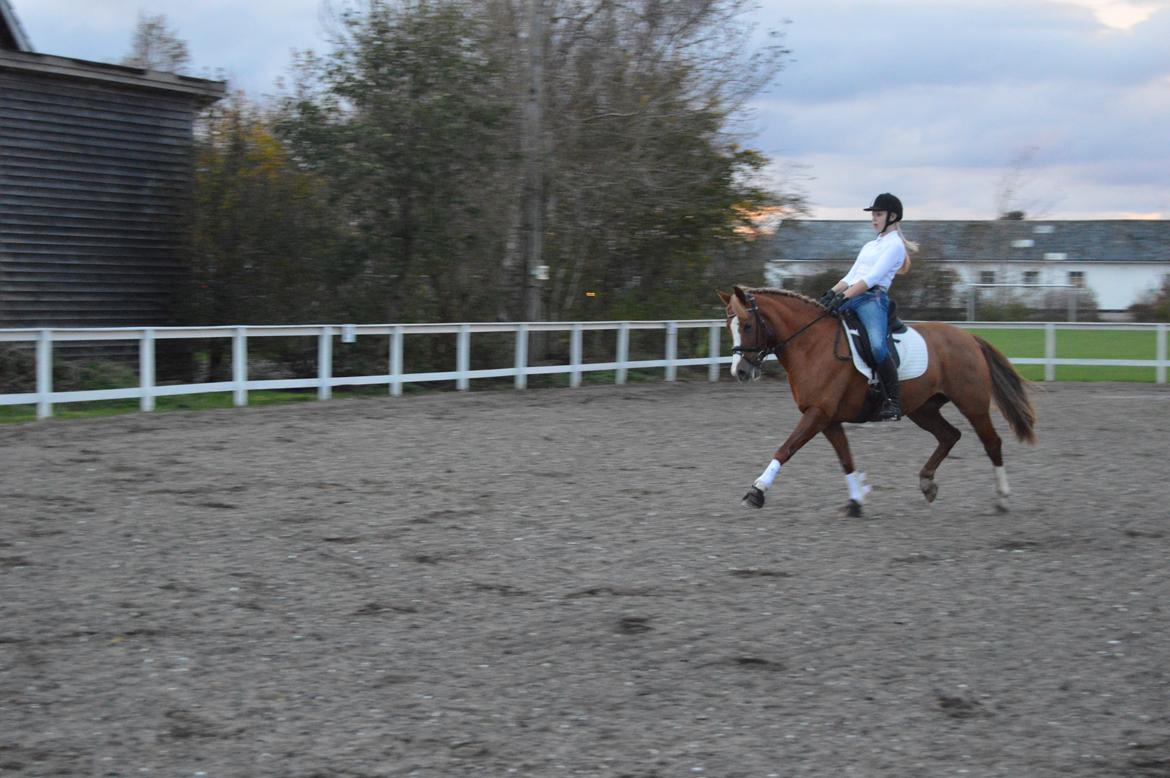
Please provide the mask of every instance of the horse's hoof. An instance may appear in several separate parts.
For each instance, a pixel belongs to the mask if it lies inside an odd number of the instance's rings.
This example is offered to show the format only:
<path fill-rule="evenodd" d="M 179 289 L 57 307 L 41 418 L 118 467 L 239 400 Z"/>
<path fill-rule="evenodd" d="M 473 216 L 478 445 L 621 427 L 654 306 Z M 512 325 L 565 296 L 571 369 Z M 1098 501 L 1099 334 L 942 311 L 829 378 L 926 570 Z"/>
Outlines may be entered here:
<path fill-rule="evenodd" d="M 851 518 L 861 518 L 863 514 L 862 504 L 855 500 L 851 500 L 846 507 L 846 515 Z"/>
<path fill-rule="evenodd" d="M 936 499 L 938 491 L 938 487 L 933 479 L 920 478 L 920 488 L 927 502 L 931 503 Z"/>
<path fill-rule="evenodd" d="M 996 500 L 995 505 L 996 512 L 1000 514 L 1005 514 L 1010 513 L 1010 507 L 1007 500 L 1001 497 Z"/>
<path fill-rule="evenodd" d="M 760 509 L 763 506 L 765 501 L 764 492 L 757 487 L 753 486 L 741 500 L 741 504 L 745 507 Z"/>

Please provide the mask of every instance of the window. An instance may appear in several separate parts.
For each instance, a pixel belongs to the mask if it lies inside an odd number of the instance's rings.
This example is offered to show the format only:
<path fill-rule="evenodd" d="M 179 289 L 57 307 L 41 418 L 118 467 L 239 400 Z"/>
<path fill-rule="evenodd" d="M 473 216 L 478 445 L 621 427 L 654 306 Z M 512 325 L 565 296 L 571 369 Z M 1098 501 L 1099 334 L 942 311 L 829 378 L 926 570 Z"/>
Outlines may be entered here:
<path fill-rule="evenodd" d="M 1074 286 L 1081 287 L 1085 286 L 1084 271 L 1070 271 L 1068 274 L 1068 283 Z"/>
<path fill-rule="evenodd" d="M 979 275 L 979 283 L 984 284 L 993 284 L 996 282 L 995 271 L 981 271 Z"/>
<path fill-rule="evenodd" d="M 1023 282 L 1026 284 L 1039 284 L 1039 271 L 1024 271 L 1023 278 Z"/>

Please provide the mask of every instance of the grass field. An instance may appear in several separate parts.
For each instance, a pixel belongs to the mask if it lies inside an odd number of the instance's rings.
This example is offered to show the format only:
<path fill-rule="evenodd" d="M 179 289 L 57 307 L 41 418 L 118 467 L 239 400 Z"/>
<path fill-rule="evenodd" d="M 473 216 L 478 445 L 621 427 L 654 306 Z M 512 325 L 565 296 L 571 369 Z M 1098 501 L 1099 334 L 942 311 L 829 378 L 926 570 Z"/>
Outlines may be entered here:
<path fill-rule="evenodd" d="M 1156 333 L 1151 331 L 1064 330 L 1056 331 L 1056 357 L 1071 359 L 1156 359 Z M 989 341 L 1007 356 L 1015 358 L 1043 358 L 1045 354 L 1045 332 L 1040 329 L 973 329 L 969 331 Z M 1099 366 L 1056 366 L 1056 381 L 1099 381 L 1154 382 L 1156 368 Z M 1043 365 L 1021 365 L 1016 368 L 1026 377 L 1033 380 L 1044 380 L 1044 369 Z"/>
<path fill-rule="evenodd" d="M 1151 331 L 1067 330 L 1056 331 L 1056 358 L 1083 359 L 1156 359 L 1156 333 Z M 1045 332 L 1041 329 L 1009 329 L 989 328 L 968 330 L 992 343 L 1007 356 L 1017 358 L 1043 358 L 1045 350 Z M 1056 366 L 1056 381 L 1091 381 L 1154 382 L 1155 368 L 1134 367 Z M 138 400 L 117 400 L 54 405 L 54 418 L 67 419 L 107 416 L 138 411 Z M 232 393 L 212 394 L 157 398 L 156 405 L 158 411 L 223 409 L 232 407 Z M 249 405 L 266 405 L 316 400 L 316 390 L 302 391 L 250 391 Z M 0 406 L 0 424 L 25 422 L 35 420 L 35 407 L 31 405 Z M 568 375 L 530 376 L 529 386 L 533 388 L 567 385 Z M 386 395 L 386 387 L 335 388 L 335 396 Z M 661 370 L 631 370 L 628 378 L 631 382 L 661 380 Z M 1020 365 L 1016 368 L 1028 379 L 1039 381 L 1044 379 L 1044 367 L 1040 365 Z M 613 372 L 584 373 L 583 381 L 587 383 L 608 383 L 613 381 Z M 408 392 L 438 390 L 435 385 L 427 386 L 408 385 L 403 388 Z M 510 388 L 511 379 L 489 383 L 494 387 Z M 479 390 L 489 385 L 488 381 L 477 381 L 472 385 Z M 695 371 L 682 371 L 679 375 L 704 373 L 703 369 Z"/>

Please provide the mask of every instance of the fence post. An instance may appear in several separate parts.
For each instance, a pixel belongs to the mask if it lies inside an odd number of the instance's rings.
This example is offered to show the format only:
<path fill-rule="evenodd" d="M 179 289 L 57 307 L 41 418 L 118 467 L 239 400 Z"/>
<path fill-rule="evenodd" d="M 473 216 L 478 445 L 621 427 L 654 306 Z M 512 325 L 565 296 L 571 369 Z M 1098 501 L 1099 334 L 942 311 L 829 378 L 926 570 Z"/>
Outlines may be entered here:
<path fill-rule="evenodd" d="M 470 369 L 470 328 L 468 324 L 461 324 L 457 336 L 457 363 L 456 368 L 457 372 L 456 387 L 458 391 L 468 391 L 470 384 L 468 373 Z"/>
<path fill-rule="evenodd" d="M 156 379 L 155 354 L 155 334 L 153 328 L 144 328 L 139 347 L 139 381 L 142 392 L 140 400 L 140 411 L 153 411 L 155 407 L 155 400 L 154 391 Z"/>
<path fill-rule="evenodd" d="M 570 387 L 580 387 L 582 373 L 581 369 L 582 359 L 582 325 L 579 323 L 573 323 L 570 334 Z"/>
<path fill-rule="evenodd" d="M 665 359 L 667 363 L 665 369 L 665 381 L 675 381 L 677 376 L 677 343 L 678 327 L 676 322 L 668 321 L 666 325 Z"/>
<path fill-rule="evenodd" d="M 620 385 L 626 383 L 628 371 L 627 364 L 629 360 L 629 342 L 630 330 L 628 322 L 624 321 L 620 323 L 618 331 L 616 360 L 618 364 L 615 377 L 615 383 Z"/>
<path fill-rule="evenodd" d="M 1156 369 L 1156 383 L 1164 385 L 1167 381 L 1167 323 L 1158 323 L 1156 331 L 1156 358 L 1158 362 Z"/>
<path fill-rule="evenodd" d="M 514 385 L 516 389 L 526 389 L 527 384 L 528 342 L 528 323 L 520 323 L 517 328 L 515 338 L 515 378 Z"/>
<path fill-rule="evenodd" d="M 1056 375 L 1056 366 L 1054 362 L 1056 355 L 1056 327 L 1054 322 L 1046 322 L 1045 327 L 1045 381 L 1050 382 L 1055 381 Z"/>
<path fill-rule="evenodd" d="M 248 405 L 247 374 L 247 338 L 246 327 L 236 327 L 232 337 L 232 379 L 234 384 L 233 395 L 234 406 L 241 407 Z"/>
<path fill-rule="evenodd" d="M 711 324 L 709 328 L 709 341 L 708 345 L 709 357 L 708 377 L 710 382 L 717 382 L 719 378 L 720 365 L 719 361 L 721 354 L 721 326 L 718 324 Z"/>
<path fill-rule="evenodd" d="M 51 330 L 43 329 L 39 331 L 36 347 L 36 387 L 37 397 L 36 414 L 38 419 L 50 418 L 53 413 L 51 395 L 53 388 L 52 375 L 53 351 Z"/>
<path fill-rule="evenodd" d="M 392 396 L 401 396 L 403 389 L 402 375 L 403 371 L 403 329 L 400 324 L 391 327 L 388 358 L 389 364 L 389 391 Z"/>
<path fill-rule="evenodd" d="M 318 339 L 318 400 L 325 400 L 331 399 L 332 391 L 332 338 L 333 334 L 331 326 L 322 326 Z"/>

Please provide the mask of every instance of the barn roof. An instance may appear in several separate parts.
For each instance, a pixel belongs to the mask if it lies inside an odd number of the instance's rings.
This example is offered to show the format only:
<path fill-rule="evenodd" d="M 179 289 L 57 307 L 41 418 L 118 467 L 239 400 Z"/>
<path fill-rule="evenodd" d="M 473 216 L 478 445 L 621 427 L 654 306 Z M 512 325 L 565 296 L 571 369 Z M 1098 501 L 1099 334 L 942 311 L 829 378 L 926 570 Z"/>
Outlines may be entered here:
<path fill-rule="evenodd" d="M 168 93 L 174 96 L 186 96 L 197 102 L 208 103 L 218 100 L 226 93 L 225 82 L 198 78 L 126 66 L 94 62 L 50 55 L 22 52 L 0 49 L 0 70 L 29 75 L 99 83 L 109 86 Z"/>
<path fill-rule="evenodd" d="M 0 0 L 0 49 L 6 49 L 27 52 L 33 52 L 31 44 L 26 34 L 8 0 Z"/>
<path fill-rule="evenodd" d="M 1065 260 L 1073 262 L 1131 262 L 1170 263 L 1170 220 L 1031 221 L 984 220 L 980 221 L 908 221 L 903 228 L 906 237 L 919 243 L 924 258 L 946 261 L 1026 261 Z M 791 220 L 784 222 L 775 234 L 770 258 L 776 260 L 852 261 L 862 245 L 873 238 L 873 228 L 864 221 Z"/>
<path fill-rule="evenodd" d="M 169 93 L 173 96 L 185 96 L 201 103 L 213 102 L 223 96 L 226 88 L 223 82 L 197 78 L 131 67 L 36 53 L 8 0 L 0 0 L 0 69 L 32 75 L 102 83 L 109 86 Z"/>

